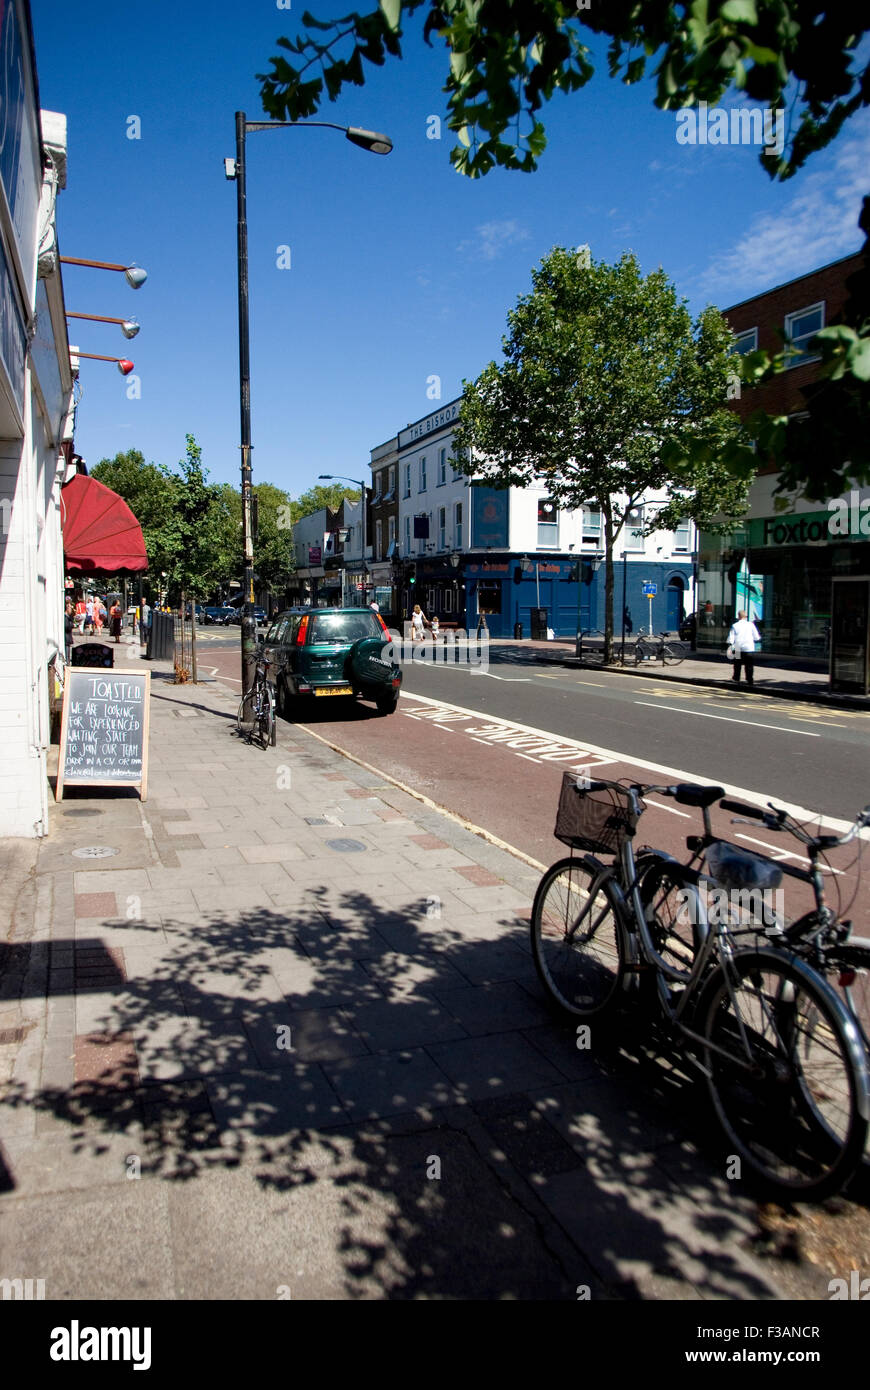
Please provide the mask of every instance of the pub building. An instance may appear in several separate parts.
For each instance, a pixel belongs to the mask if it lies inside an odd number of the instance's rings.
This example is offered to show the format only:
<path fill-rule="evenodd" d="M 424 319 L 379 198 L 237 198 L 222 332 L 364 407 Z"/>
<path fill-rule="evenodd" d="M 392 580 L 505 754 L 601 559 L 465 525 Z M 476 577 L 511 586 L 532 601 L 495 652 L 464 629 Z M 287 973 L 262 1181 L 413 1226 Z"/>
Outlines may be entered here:
<path fill-rule="evenodd" d="M 395 451 L 398 489 L 397 598 L 399 620 L 407 620 L 417 602 L 427 616 L 438 615 L 441 626 L 476 631 L 484 622 L 492 638 L 575 638 L 579 628 L 604 628 L 603 528 L 601 514 L 593 508 L 562 510 L 543 485 L 501 490 L 476 482 L 454 469 L 451 460 L 460 402 L 458 398 L 398 432 Z M 665 496 L 652 493 L 638 506 L 634 526 L 626 525 L 613 551 L 617 569 L 614 610 L 614 629 L 621 631 L 623 606 L 630 615 L 629 631 L 652 624 L 655 631 L 676 631 L 692 603 L 694 527 L 687 521 L 675 530 L 642 535 L 640 529 Z M 651 602 L 644 595 L 651 586 L 656 591 Z M 380 472 L 381 457 L 372 466 Z M 388 462 L 388 485 L 393 464 Z"/>

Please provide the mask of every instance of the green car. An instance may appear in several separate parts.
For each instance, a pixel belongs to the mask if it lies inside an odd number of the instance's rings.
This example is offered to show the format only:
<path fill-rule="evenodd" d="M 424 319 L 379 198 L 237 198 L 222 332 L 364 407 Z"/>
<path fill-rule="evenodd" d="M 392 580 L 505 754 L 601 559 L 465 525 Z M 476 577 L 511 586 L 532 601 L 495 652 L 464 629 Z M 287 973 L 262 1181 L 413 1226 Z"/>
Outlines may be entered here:
<path fill-rule="evenodd" d="M 271 659 L 270 678 L 275 684 L 277 714 L 285 718 L 301 718 L 301 705 L 327 698 L 356 697 L 373 701 L 381 715 L 393 713 L 397 706 L 402 677 L 401 667 L 384 654 L 384 646 L 390 640 L 388 630 L 379 615 L 369 609 L 349 608 L 307 608 L 288 609 L 272 621 L 263 642 L 264 653 Z"/>

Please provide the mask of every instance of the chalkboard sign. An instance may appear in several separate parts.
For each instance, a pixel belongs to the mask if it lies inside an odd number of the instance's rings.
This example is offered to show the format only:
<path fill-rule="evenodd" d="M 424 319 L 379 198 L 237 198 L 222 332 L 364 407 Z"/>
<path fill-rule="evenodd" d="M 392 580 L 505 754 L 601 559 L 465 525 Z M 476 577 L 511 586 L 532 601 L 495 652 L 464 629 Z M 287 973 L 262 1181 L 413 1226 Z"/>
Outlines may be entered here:
<path fill-rule="evenodd" d="M 142 800 L 146 800 L 150 689 L 150 670 L 110 669 L 70 666 L 66 667 L 56 800 L 62 800 L 64 785 L 137 785 Z"/>

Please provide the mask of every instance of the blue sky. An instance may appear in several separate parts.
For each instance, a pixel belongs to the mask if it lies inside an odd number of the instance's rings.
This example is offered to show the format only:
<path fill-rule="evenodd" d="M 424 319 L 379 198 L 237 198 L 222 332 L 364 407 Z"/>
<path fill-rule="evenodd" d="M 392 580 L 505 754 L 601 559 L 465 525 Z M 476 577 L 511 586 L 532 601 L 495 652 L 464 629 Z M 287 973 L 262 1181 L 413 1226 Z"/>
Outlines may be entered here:
<path fill-rule="evenodd" d="M 678 145 L 674 115 L 653 108 L 651 84 L 625 88 L 607 76 L 602 44 L 593 45 L 597 75 L 580 94 L 556 97 L 543 111 L 549 142 L 536 175 L 496 170 L 481 180 L 465 180 L 450 165 L 451 132 L 427 140 L 427 117 L 445 114 L 443 47 L 427 49 L 414 22 L 402 62 L 391 62 L 320 113 L 324 119 L 388 132 L 396 148 L 385 159 L 366 153 L 329 129 L 269 131 L 248 136 L 253 476 L 299 494 L 323 472 L 366 477 L 370 449 L 438 405 L 426 395 L 429 377 L 441 377 L 441 401 L 451 400 L 500 350 L 507 312 L 530 287 L 531 270 L 553 245 L 589 244 L 596 259 L 614 260 L 631 248 L 645 273 L 662 264 L 695 313 L 709 301 L 724 307 L 859 249 L 857 218 L 870 164 L 870 112 L 849 123 L 840 139 L 787 184 L 771 184 L 751 146 Z M 96 0 L 78 6 L 31 0 L 41 105 L 68 115 L 68 185 L 58 201 L 61 254 L 144 265 L 149 281 L 135 294 L 119 274 L 65 267 L 66 309 L 140 319 L 142 333 L 128 344 L 114 326 L 71 321 L 70 337 L 83 350 L 133 358 L 142 398 L 128 400 L 125 382 L 110 364 L 84 361 L 75 446 L 90 464 L 133 446 L 158 463 L 176 464 L 193 432 L 214 480 L 237 482 L 239 458 L 235 184 L 225 180 L 222 160 L 234 153 L 234 110 L 262 117 L 256 73 L 266 71 L 279 34 L 294 34 L 303 8 L 279 9 L 273 0 L 214 0 L 206 5 L 119 6 Z M 346 3 L 308 0 L 318 18 L 346 13 Z M 128 117 L 141 119 L 141 139 L 127 139 Z M 291 269 L 277 268 L 282 246 L 291 248 Z"/>

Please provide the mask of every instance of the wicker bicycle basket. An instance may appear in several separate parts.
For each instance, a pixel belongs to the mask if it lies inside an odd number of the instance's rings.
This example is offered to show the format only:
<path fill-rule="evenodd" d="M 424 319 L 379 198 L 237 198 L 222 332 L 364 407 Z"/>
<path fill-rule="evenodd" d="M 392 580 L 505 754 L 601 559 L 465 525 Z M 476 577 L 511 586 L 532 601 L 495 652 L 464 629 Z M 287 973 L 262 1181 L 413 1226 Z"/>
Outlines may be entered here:
<path fill-rule="evenodd" d="M 554 836 L 570 847 L 590 852 L 616 854 L 627 838 L 632 838 L 636 827 L 636 818 L 632 811 L 630 799 L 626 791 L 612 784 L 593 790 L 585 788 L 583 776 L 565 771 L 563 777 Z"/>

